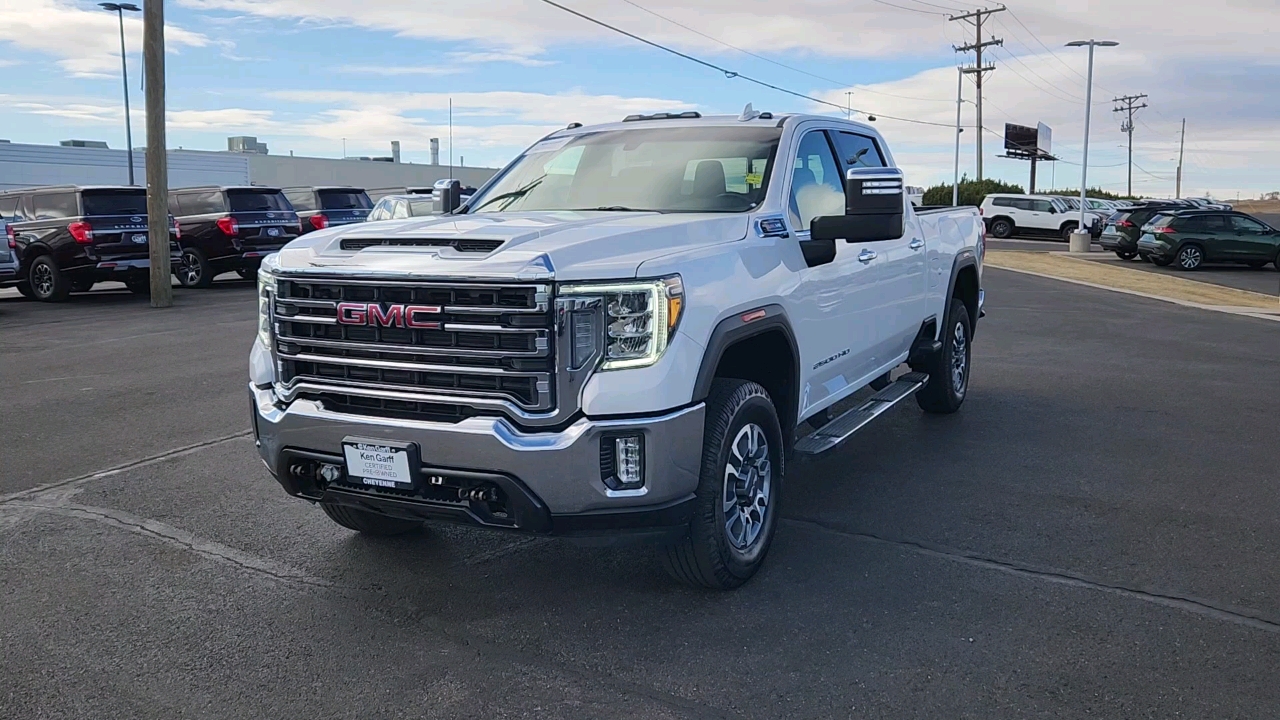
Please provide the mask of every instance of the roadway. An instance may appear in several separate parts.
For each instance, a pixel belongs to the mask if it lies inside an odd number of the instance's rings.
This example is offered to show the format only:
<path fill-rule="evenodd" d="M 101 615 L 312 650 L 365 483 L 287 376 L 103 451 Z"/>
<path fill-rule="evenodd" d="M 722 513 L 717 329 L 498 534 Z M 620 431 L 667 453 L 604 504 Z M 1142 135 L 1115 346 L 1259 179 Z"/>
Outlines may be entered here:
<path fill-rule="evenodd" d="M 0 717 L 846 718 L 851 717 L 1266 717 L 1280 707 L 1280 526 L 1279 447 L 1272 437 L 1280 402 L 1280 378 L 1264 371 L 1280 353 L 1280 331 L 1270 321 L 1213 313 L 990 269 L 987 274 L 988 317 L 978 326 L 970 400 L 954 417 L 924 417 L 913 405 L 896 409 L 830 456 L 791 468 L 780 530 L 766 568 L 745 588 L 722 595 L 673 586 L 643 547 L 604 548 L 450 527 L 389 541 L 359 538 L 330 523 L 316 507 L 285 497 L 265 473 L 248 437 L 245 367 L 255 299 L 248 284 L 178 294 L 175 310 L 151 311 L 139 297 L 98 292 L 60 307 L 0 300 L 0 394 L 7 461 L 0 494 L 0 548 L 6 622 L 0 624 Z"/>

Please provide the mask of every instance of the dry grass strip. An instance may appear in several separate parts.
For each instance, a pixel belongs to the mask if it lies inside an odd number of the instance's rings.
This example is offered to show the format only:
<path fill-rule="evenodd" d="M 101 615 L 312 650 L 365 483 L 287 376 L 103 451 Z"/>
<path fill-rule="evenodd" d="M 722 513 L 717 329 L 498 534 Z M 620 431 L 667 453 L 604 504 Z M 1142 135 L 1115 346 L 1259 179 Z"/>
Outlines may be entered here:
<path fill-rule="evenodd" d="M 1038 273 L 1064 279 L 1080 281 L 1111 288 L 1136 292 L 1208 306 L 1268 309 L 1273 310 L 1280 306 L 1280 298 L 1259 293 L 1235 289 L 1162 274 L 1119 267 L 1085 260 L 1039 252 L 988 250 L 985 262 L 994 267 Z"/>

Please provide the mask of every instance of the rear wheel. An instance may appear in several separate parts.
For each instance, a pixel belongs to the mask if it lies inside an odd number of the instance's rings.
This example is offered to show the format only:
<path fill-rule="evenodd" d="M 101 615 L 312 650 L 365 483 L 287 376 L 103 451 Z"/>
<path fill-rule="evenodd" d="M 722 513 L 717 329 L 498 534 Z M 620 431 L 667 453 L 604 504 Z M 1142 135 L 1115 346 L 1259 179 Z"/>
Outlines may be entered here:
<path fill-rule="evenodd" d="M 966 397 L 970 371 L 972 326 L 968 310 L 959 298 L 953 298 L 947 321 L 942 330 L 942 348 L 930 362 L 928 368 L 922 368 L 929 376 L 929 382 L 916 395 L 917 404 L 927 413 L 942 414 L 952 414 L 961 407 Z"/>
<path fill-rule="evenodd" d="M 372 536 L 394 536 L 422 530 L 424 526 L 423 522 L 392 517 L 333 503 L 321 503 L 321 507 L 327 516 L 336 523 L 348 529 Z"/>
<path fill-rule="evenodd" d="M 996 238 L 1003 239 L 1011 237 L 1014 232 L 1014 225 L 1012 221 L 1004 218 L 998 218 L 991 223 L 991 235 Z"/>
<path fill-rule="evenodd" d="M 1199 245 L 1193 244 L 1187 244 L 1180 249 L 1176 257 L 1178 268 L 1185 271 L 1191 271 L 1200 268 L 1204 260 L 1204 250 Z"/>
<path fill-rule="evenodd" d="M 45 255 L 35 258 L 30 267 L 28 277 L 28 284 L 32 292 L 32 298 L 46 302 L 60 302 L 66 300 L 71 290 L 71 284 L 64 274 L 57 266 L 51 256 Z"/>
<path fill-rule="evenodd" d="M 767 391 L 757 383 L 743 380 L 716 378 L 707 401 L 703 453 L 694 513 L 686 537 L 665 549 L 661 557 L 666 570 L 676 579 L 691 585 L 721 590 L 736 588 L 751 578 L 763 564 L 776 528 L 785 467 L 781 427 L 775 407 Z"/>
<path fill-rule="evenodd" d="M 208 288 L 213 281 L 213 270 L 205 255 L 197 248 L 184 248 L 182 252 L 175 272 L 181 286 L 191 288 Z"/>
<path fill-rule="evenodd" d="M 1125 260 L 1131 260 L 1138 256 L 1137 255 L 1136 251 L 1117 250 L 1115 253 L 1120 259 Z"/>

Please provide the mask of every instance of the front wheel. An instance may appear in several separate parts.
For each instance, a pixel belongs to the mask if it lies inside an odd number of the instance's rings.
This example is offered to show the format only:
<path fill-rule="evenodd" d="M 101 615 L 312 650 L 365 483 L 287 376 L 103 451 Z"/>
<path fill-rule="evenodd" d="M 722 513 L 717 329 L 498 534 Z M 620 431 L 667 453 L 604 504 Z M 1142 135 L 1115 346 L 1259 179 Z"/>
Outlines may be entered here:
<path fill-rule="evenodd" d="M 668 574 L 687 584 L 720 590 L 734 589 L 749 580 L 763 564 L 776 528 L 785 467 L 781 427 L 775 407 L 767 391 L 757 383 L 734 379 L 715 379 L 707 401 L 703 451 L 699 485 L 695 494 L 695 510 L 686 536 L 663 551 L 662 560 Z"/>
<path fill-rule="evenodd" d="M 211 285 L 213 278 L 213 270 L 208 260 L 200 250 L 195 248 L 186 248 L 182 250 L 175 273 L 181 285 L 188 288 L 206 288 Z"/>
<path fill-rule="evenodd" d="M 334 503 L 321 503 L 322 509 L 329 518 L 341 526 L 367 535 L 380 536 L 394 536 L 422 530 L 424 526 L 423 522 L 392 517 Z"/>
<path fill-rule="evenodd" d="M 1078 225 L 1075 223 L 1068 223 L 1063 225 L 1060 229 L 1062 240 L 1070 242 L 1071 234 L 1077 230 Z"/>
<path fill-rule="evenodd" d="M 1118 250 L 1114 252 L 1120 259 L 1125 260 L 1131 260 L 1138 256 L 1137 255 L 1136 251 L 1130 251 Z"/>
<path fill-rule="evenodd" d="M 958 298 L 954 298 L 941 337 L 942 349 L 931 361 L 928 368 L 921 368 L 929 374 L 929 382 L 916 395 L 917 403 L 924 412 L 938 414 L 948 414 L 956 412 L 964 402 L 967 393 L 970 371 L 972 326 L 967 308 Z"/>

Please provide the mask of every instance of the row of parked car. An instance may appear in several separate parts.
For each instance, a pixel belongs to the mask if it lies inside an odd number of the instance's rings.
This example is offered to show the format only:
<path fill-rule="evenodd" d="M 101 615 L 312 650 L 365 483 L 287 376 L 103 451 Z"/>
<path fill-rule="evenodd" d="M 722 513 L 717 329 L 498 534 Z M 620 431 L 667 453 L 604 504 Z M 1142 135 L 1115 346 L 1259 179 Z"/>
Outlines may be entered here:
<path fill-rule="evenodd" d="M 25 296 L 50 303 L 65 300 L 70 293 L 87 291 L 97 282 L 122 281 L 133 293 L 149 293 L 148 215 L 146 189 L 134 186 L 55 186 L 0 192 L 0 222 L 8 241 L 0 250 L 0 287 L 16 287 Z M 170 260 L 175 275 L 182 287 L 207 288 L 218 274 L 233 272 L 252 280 L 262 259 L 302 234 L 330 226 L 430 214 L 436 211 L 429 187 L 383 197 L 375 206 L 364 189 L 352 187 L 305 187 L 212 186 L 172 189 L 169 194 Z"/>
<path fill-rule="evenodd" d="M 1018 235 L 1034 235 L 1055 237 L 1066 241 L 1079 225 L 1081 205 L 1080 197 L 1049 195 L 1004 194 L 990 194 L 985 197 L 979 209 L 993 238 L 1005 239 Z M 1114 214 L 1137 207 L 1140 203 L 1092 198 L 1086 198 L 1085 223 L 1096 239 L 1100 236 Z M 1210 199 L 1197 198 L 1181 200 L 1160 201 L 1170 207 L 1193 209 L 1231 210 L 1231 206 L 1213 203 Z"/>
<path fill-rule="evenodd" d="M 1222 205 L 1208 206 L 1166 201 L 1147 201 L 1117 212 L 1110 216 L 1099 238 L 1101 246 L 1125 260 L 1140 259 L 1161 266 L 1173 265 L 1182 270 L 1195 270 L 1207 263 L 1235 263 L 1260 269 L 1270 264 L 1280 271 L 1280 232 L 1262 220 Z"/>

